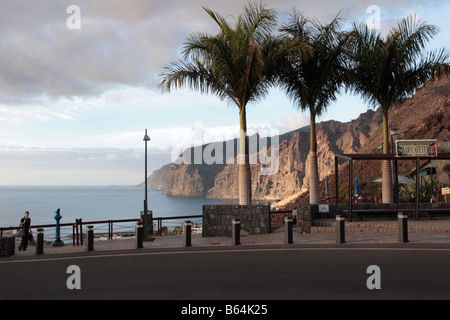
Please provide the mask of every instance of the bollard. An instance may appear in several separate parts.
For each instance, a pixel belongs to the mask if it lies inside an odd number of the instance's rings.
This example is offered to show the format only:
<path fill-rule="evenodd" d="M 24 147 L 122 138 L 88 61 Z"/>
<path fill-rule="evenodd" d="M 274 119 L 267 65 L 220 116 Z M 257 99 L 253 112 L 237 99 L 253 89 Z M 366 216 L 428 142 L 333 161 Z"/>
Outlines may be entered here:
<path fill-rule="evenodd" d="M 185 221 L 184 224 L 184 229 L 183 227 L 184 235 L 184 247 L 190 247 L 191 245 L 191 233 L 192 225 L 191 221 Z"/>
<path fill-rule="evenodd" d="M 44 253 L 43 246 L 44 248 L 44 229 L 40 229 L 42 228 L 38 229 L 37 228 L 36 239 L 36 255 L 39 255 Z"/>
<path fill-rule="evenodd" d="M 293 219 L 290 217 L 286 216 L 284 219 L 285 229 L 285 244 L 292 244 L 293 242 L 293 233 L 292 229 Z"/>
<path fill-rule="evenodd" d="M 340 244 L 345 243 L 345 217 L 342 217 L 338 215 L 336 217 L 336 243 Z"/>
<path fill-rule="evenodd" d="M 399 242 L 404 243 L 409 242 L 408 239 L 408 231 L 407 220 L 407 216 L 408 215 L 399 213 L 398 216 L 398 226 Z"/>
<path fill-rule="evenodd" d="M 144 248 L 143 247 L 143 240 L 144 236 L 143 234 L 144 232 L 143 227 L 143 223 L 140 222 L 136 224 L 136 229 L 135 235 L 136 243 L 136 249 Z"/>
<path fill-rule="evenodd" d="M 86 229 L 86 244 L 85 251 L 87 252 L 94 251 L 94 227 L 92 226 L 87 226 Z"/>
<path fill-rule="evenodd" d="M 232 245 L 240 245 L 240 220 L 238 219 L 232 219 Z"/>

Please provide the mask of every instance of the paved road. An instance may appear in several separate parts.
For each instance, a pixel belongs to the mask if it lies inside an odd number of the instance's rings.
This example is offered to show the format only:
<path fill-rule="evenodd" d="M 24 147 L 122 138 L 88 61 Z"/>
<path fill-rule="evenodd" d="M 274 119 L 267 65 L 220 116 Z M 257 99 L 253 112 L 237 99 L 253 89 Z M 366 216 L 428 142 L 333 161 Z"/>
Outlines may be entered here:
<path fill-rule="evenodd" d="M 254 300 L 341 299 L 450 299 L 450 244 L 421 244 L 405 246 L 399 245 L 361 245 L 347 246 L 327 245 L 307 246 L 295 245 L 284 245 L 237 247 L 134 250 L 26 257 L 0 260 L 0 299 L 159 299 Z M 66 273 L 70 265 L 79 266 L 80 273 Z M 367 289 L 368 277 L 371 283 L 380 284 L 380 289 Z M 82 288 L 69 290 L 67 286 L 68 279 L 71 284 L 79 283 Z M 379 266 L 379 272 L 368 271 L 368 266 Z M 71 281 L 78 275 L 80 281 Z"/>

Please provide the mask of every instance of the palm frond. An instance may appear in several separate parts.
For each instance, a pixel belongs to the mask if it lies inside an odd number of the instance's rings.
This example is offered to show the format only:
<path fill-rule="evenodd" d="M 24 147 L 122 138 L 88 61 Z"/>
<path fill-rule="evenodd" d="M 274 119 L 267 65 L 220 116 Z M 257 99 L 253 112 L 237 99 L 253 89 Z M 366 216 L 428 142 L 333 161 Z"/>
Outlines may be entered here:
<path fill-rule="evenodd" d="M 345 69 L 344 60 L 345 43 L 349 37 L 344 37 L 341 32 L 342 20 L 337 15 L 329 24 L 322 24 L 316 19 L 312 20 L 307 18 L 300 12 L 294 9 L 288 24 L 284 24 L 279 30 L 293 41 L 303 41 L 309 49 L 309 53 L 297 54 L 291 55 L 291 67 L 284 72 L 280 79 L 280 84 L 290 99 L 301 109 L 308 109 L 315 114 L 319 115 L 323 113 L 329 104 L 336 99 L 336 96 L 343 84 L 345 79 L 344 74 Z"/>
<path fill-rule="evenodd" d="M 363 99 L 375 107 L 379 106 L 387 110 L 392 106 L 403 102 L 427 81 L 435 76 L 448 71 L 449 57 L 449 50 L 442 49 L 438 51 L 425 52 L 426 43 L 437 33 L 437 27 L 429 25 L 419 20 L 414 16 L 408 16 L 400 21 L 396 27 L 392 28 L 388 35 L 383 39 L 380 33 L 369 30 L 365 24 L 354 26 L 355 46 L 350 52 L 351 68 L 354 78 L 351 84 L 351 90 L 361 95 Z"/>
<path fill-rule="evenodd" d="M 220 32 L 214 36 L 204 33 L 193 33 L 186 40 L 182 48 L 182 58 L 165 66 L 161 75 L 161 86 L 167 89 L 186 86 L 204 93 L 214 93 L 222 99 L 237 105 L 241 113 L 248 103 L 257 101 L 266 95 L 269 87 L 273 84 L 275 68 L 273 66 L 281 61 L 282 52 L 285 48 L 279 44 L 275 45 L 271 33 L 276 23 L 276 14 L 274 10 L 268 9 L 261 3 L 254 2 L 247 5 L 232 27 L 225 18 L 209 9 L 204 8 L 207 13 L 220 27 Z"/>

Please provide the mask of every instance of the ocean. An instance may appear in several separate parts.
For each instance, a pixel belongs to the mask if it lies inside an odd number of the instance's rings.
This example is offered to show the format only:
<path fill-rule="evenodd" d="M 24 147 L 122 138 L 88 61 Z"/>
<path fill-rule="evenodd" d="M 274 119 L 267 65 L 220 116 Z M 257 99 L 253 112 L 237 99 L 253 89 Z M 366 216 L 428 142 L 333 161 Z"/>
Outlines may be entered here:
<path fill-rule="evenodd" d="M 25 211 L 29 211 L 32 225 L 56 224 L 55 211 L 59 208 L 61 217 L 60 223 L 72 223 L 81 218 L 84 222 L 105 220 L 138 219 L 143 208 L 145 194 L 144 187 L 124 186 L 0 186 L 0 227 L 18 226 L 20 220 L 23 216 Z M 171 197 L 162 195 L 162 191 L 148 189 L 148 209 L 152 211 L 154 218 L 163 217 L 202 215 L 202 205 L 224 203 L 217 200 L 197 198 L 179 197 Z M 171 228 L 183 224 L 183 220 L 167 220 L 163 225 Z M 72 227 L 65 227 L 65 231 L 61 230 L 61 235 L 71 233 Z M 116 225 L 113 230 L 121 230 Z M 201 218 L 196 220 L 192 222 L 201 222 Z M 100 228 L 108 228 L 99 224 Z M 98 228 L 94 224 L 94 229 Z"/>

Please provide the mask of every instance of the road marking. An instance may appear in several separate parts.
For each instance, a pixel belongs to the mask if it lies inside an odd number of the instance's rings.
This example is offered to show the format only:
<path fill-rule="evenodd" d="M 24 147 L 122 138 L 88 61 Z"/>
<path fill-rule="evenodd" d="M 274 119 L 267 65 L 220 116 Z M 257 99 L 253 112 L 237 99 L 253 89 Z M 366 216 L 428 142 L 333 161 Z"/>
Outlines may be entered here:
<path fill-rule="evenodd" d="M 102 254 L 83 256 L 57 257 L 51 258 L 30 259 L 6 261 L 0 261 L 0 264 L 23 263 L 39 262 L 58 261 L 84 259 L 106 258 L 115 257 L 145 256 L 154 255 L 163 255 L 186 254 L 199 254 L 222 253 L 249 252 L 269 252 L 292 251 L 333 251 L 331 250 L 340 251 L 412 251 L 410 252 L 419 251 L 431 251 L 450 252 L 450 248 L 362 248 L 350 248 L 328 247 L 320 247 L 318 248 L 260 248 L 238 249 L 207 250 L 172 251 L 150 252 L 117 253 L 113 254 Z"/>

